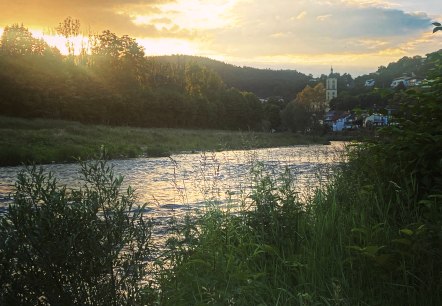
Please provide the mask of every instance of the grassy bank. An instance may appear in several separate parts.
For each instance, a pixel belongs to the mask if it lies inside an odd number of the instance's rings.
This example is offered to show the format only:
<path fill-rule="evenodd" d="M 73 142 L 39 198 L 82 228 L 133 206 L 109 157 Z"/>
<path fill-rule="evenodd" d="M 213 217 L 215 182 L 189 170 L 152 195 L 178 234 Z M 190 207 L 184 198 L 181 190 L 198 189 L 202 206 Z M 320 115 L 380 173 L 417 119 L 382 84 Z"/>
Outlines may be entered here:
<path fill-rule="evenodd" d="M 172 262 L 172 269 L 163 271 L 161 279 L 161 305 L 416 305 L 442 305 L 442 261 L 439 256 L 442 252 L 440 195 L 422 199 L 417 196 L 417 183 L 412 188 L 408 177 L 390 182 L 381 156 L 373 157 L 374 150 L 359 147 L 352 152 L 348 164 L 334 175 L 331 181 L 306 202 L 299 200 L 289 172 L 278 178 L 258 174 L 255 179 L 253 191 L 250 197 L 253 201 L 253 210 L 232 214 L 215 208 L 183 226 L 180 232 L 182 240 L 172 242 L 164 260 Z"/>
<path fill-rule="evenodd" d="M 151 157 L 164 156 L 185 151 L 240 149 L 283 146 L 316 143 L 324 143 L 324 139 L 312 136 L 303 136 L 290 133 L 263 133 L 234 131 L 167 129 L 150 129 L 123 127 L 113 127 L 97 125 L 85 125 L 81 123 L 57 120 L 27 119 L 0 117 L 0 165 L 14 165 L 31 161 L 39 163 L 64 162 L 70 162 L 79 157 L 85 159 L 95 155 L 101 146 L 107 147 L 110 158 L 119 158 L 145 156 Z"/>

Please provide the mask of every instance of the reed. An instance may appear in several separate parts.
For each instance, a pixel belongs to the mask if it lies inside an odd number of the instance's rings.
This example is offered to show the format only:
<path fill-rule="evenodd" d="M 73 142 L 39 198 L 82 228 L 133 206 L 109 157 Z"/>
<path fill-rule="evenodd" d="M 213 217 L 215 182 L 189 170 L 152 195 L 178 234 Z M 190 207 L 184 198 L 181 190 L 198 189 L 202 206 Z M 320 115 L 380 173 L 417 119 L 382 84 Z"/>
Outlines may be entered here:
<path fill-rule="evenodd" d="M 302 201 L 293 185 L 292 176 L 287 172 L 279 178 L 257 172 L 251 196 L 252 209 L 233 214 L 214 208 L 183 225 L 180 232 L 182 240 L 175 240 L 164 260 L 170 261 L 171 269 L 165 269 L 159 278 L 162 305 L 201 305 L 205 304 L 226 305 L 440 305 L 442 301 L 441 261 L 437 255 L 441 251 L 440 238 L 434 236 L 434 224 L 423 214 L 418 202 L 404 204 L 404 199 L 415 199 L 416 190 L 404 187 L 408 177 L 402 182 L 389 183 L 385 176 L 385 164 L 363 146 L 355 146 L 349 153 L 349 161 L 337 171 L 326 185 L 321 187 L 307 201 Z"/>

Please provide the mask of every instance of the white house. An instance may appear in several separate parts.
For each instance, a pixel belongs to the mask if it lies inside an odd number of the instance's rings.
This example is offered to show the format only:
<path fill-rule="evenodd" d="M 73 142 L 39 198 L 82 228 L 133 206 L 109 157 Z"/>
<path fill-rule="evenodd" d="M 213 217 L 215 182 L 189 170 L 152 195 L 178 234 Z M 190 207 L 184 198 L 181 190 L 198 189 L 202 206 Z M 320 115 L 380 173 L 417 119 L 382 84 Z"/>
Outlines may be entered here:
<path fill-rule="evenodd" d="M 364 127 L 377 126 L 383 126 L 388 124 L 388 116 L 387 116 L 380 114 L 373 114 L 365 118 L 364 123 Z"/>
<path fill-rule="evenodd" d="M 373 87 L 375 84 L 375 80 L 373 79 L 368 79 L 370 80 L 366 80 L 365 83 L 365 87 Z"/>
<path fill-rule="evenodd" d="M 401 84 L 401 83 L 406 87 L 410 86 L 409 85 L 409 82 L 411 78 L 409 77 L 400 77 L 395 79 L 394 79 L 391 84 L 390 87 L 395 88 Z"/>

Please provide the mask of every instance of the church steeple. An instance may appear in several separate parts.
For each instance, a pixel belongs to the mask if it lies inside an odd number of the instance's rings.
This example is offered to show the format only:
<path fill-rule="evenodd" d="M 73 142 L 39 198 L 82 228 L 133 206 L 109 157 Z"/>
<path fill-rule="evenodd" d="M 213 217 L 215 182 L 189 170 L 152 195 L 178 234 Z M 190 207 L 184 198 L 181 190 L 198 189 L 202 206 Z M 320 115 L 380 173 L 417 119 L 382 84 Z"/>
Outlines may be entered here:
<path fill-rule="evenodd" d="M 337 97 L 337 75 L 334 74 L 334 71 L 332 66 L 331 65 L 330 75 L 327 77 L 326 82 L 326 103 L 328 104 L 330 100 Z"/>

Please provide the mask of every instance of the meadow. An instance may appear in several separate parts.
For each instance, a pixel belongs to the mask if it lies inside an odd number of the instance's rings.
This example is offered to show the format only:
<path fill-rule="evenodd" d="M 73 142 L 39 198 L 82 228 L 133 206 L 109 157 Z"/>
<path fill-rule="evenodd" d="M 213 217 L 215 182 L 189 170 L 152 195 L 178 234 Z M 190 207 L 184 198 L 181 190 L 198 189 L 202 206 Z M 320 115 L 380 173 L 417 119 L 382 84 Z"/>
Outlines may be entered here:
<path fill-rule="evenodd" d="M 70 162 L 92 158 L 102 147 L 106 148 L 109 158 L 155 157 L 168 156 L 174 153 L 187 152 L 210 151 L 272 147 L 319 143 L 326 143 L 326 139 L 322 137 L 289 133 L 269 133 L 246 131 L 178 129 L 155 128 L 114 127 L 101 125 L 86 125 L 78 122 L 46 119 L 24 119 L 8 117 L 0 117 L 0 165 L 14 165 L 33 162 L 37 163 Z"/>

